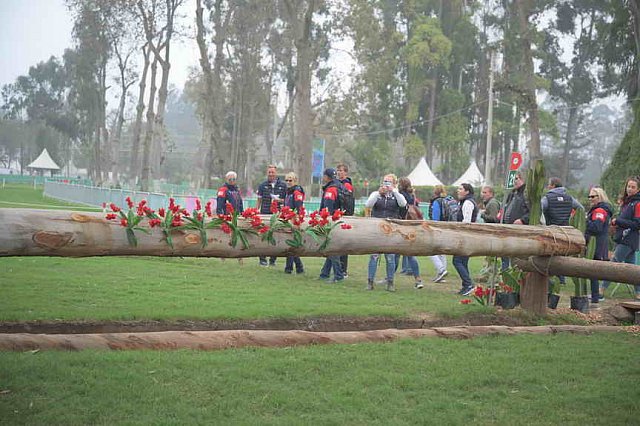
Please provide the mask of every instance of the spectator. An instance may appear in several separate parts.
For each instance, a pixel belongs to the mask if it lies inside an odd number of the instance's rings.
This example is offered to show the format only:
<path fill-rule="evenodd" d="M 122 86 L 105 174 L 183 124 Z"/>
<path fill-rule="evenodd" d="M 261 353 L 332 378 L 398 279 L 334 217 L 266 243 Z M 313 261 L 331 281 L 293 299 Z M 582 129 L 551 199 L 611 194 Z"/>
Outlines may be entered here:
<path fill-rule="evenodd" d="M 639 243 L 640 215 L 640 176 L 636 176 L 627 178 L 621 197 L 621 207 L 620 214 L 616 217 L 612 219 L 611 223 L 615 228 L 614 242 L 616 243 L 614 251 L 613 262 L 622 262 L 630 264 L 635 264 L 635 253 L 638 249 Z M 635 285 L 635 298 L 640 300 L 640 285 Z M 602 286 L 606 289 L 610 282 L 604 281 Z"/>
<path fill-rule="evenodd" d="M 463 183 L 458 188 L 458 198 L 460 205 L 457 218 L 458 222 L 468 223 L 477 222 L 478 207 L 473 196 L 474 190 L 472 186 L 467 183 Z M 471 279 L 468 267 L 469 256 L 453 256 L 453 263 L 462 281 L 462 287 L 458 294 L 466 296 L 472 293 L 474 289 L 474 285 Z"/>
<path fill-rule="evenodd" d="M 340 183 L 337 177 L 336 170 L 332 168 L 327 168 L 323 174 L 323 194 L 320 206 L 321 210 L 326 208 L 331 215 L 338 209 L 338 194 Z M 334 278 L 331 282 L 340 282 L 344 280 L 342 269 L 340 262 L 340 256 L 328 256 L 325 261 L 320 273 L 320 279 L 328 281 L 330 278 L 331 270 L 333 270 Z"/>
<path fill-rule="evenodd" d="M 528 224 L 529 220 L 529 206 L 525 194 L 526 185 L 521 171 L 517 171 L 514 182 L 514 189 L 508 194 L 501 217 L 502 223 L 509 224 Z M 502 257 L 502 270 L 507 269 L 510 265 L 510 258 Z"/>
<path fill-rule="evenodd" d="M 293 172 L 288 172 L 285 177 L 285 182 L 287 186 L 287 189 L 284 201 L 284 205 L 299 213 L 304 210 L 303 206 L 305 195 L 303 188 L 298 185 L 298 180 L 297 175 Z M 296 256 L 288 256 L 286 260 L 285 268 L 284 272 L 288 274 L 292 274 L 294 263 L 296 268 L 296 274 L 300 274 L 304 273 L 304 268 L 300 257 Z"/>
<path fill-rule="evenodd" d="M 609 237 L 608 233 L 609 225 L 612 215 L 612 208 L 606 193 L 602 188 L 593 187 L 590 191 L 588 196 L 591 206 L 589 211 L 586 216 L 586 227 L 585 238 L 588 244 L 591 237 L 596 239 L 596 246 L 593 259 L 607 261 L 609 245 L 608 246 Z M 599 301 L 604 299 L 604 290 L 600 292 L 597 279 L 591 279 L 591 303 L 599 303 Z"/>
<path fill-rule="evenodd" d="M 232 205 L 235 211 L 242 213 L 243 211 L 243 202 L 241 194 L 236 184 L 237 180 L 237 173 L 233 171 L 228 171 L 225 176 L 225 182 L 222 187 L 219 188 L 217 193 L 216 214 L 225 214 L 226 204 L 228 202 Z"/>
<path fill-rule="evenodd" d="M 573 209 L 584 209 L 580 202 L 567 193 L 566 188 L 564 188 L 560 179 L 556 177 L 549 178 L 548 186 L 549 190 L 542 198 L 541 203 L 546 225 L 568 226 L 571 215 Z"/>
<path fill-rule="evenodd" d="M 494 189 L 490 186 L 484 186 L 481 192 L 481 196 L 485 208 L 481 215 L 481 217 L 485 223 L 498 223 L 499 221 L 498 217 L 501 206 L 500 202 L 495 198 Z"/>
<path fill-rule="evenodd" d="M 277 167 L 274 165 L 267 165 L 267 180 L 260 184 L 257 193 L 257 201 L 256 205 L 261 214 L 271 214 L 272 202 L 279 208 L 283 203 L 286 193 L 287 188 L 285 182 L 281 181 L 277 175 Z M 259 259 L 260 266 L 275 266 L 276 262 L 276 257 L 270 257 L 268 265 L 266 257 L 262 256 Z"/>
<path fill-rule="evenodd" d="M 378 190 L 371 193 L 366 203 L 366 207 L 371 209 L 371 213 L 372 217 L 381 218 L 400 218 L 401 208 L 405 207 L 407 202 L 403 195 L 396 190 L 397 178 L 394 174 L 388 174 L 384 176 L 382 184 Z M 395 254 L 385 254 L 386 268 L 386 290 L 391 292 L 395 291 L 394 281 L 395 265 Z M 370 256 L 368 271 L 368 281 L 367 290 L 373 290 L 375 277 L 380 254 L 374 254 Z"/>
<path fill-rule="evenodd" d="M 421 290 L 424 286 L 420 274 L 419 264 L 416 256 L 402 256 L 402 267 L 401 274 L 409 275 L 413 275 L 415 280 L 414 287 Z M 409 178 L 405 177 L 399 179 L 398 190 L 405 199 L 407 203 L 405 207 L 401 209 L 400 214 L 401 218 L 405 218 L 408 210 L 407 205 L 413 205 L 418 206 L 418 202 L 415 196 L 414 189 Z M 400 258 L 400 254 L 395 254 L 395 270 L 397 271 Z"/>
<path fill-rule="evenodd" d="M 444 213 L 445 205 L 445 199 L 447 196 L 447 191 L 443 185 L 436 185 L 434 188 L 433 195 L 430 201 L 429 214 L 430 219 L 434 221 L 445 221 Z M 429 257 L 433 264 L 436 271 L 436 274 L 432 281 L 437 283 L 441 283 L 445 282 L 445 278 L 448 273 L 446 263 L 446 255 L 434 255 Z"/>
<path fill-rule="evenodd" d="M 350 192 L 352 201 L 355 199 L 354 195 L 354 191 L 353 184 L 351 179 L 348 175 L 349 170 L 347 165 L 343 163 L 339 163 L 336 168 L 338 180 L 340 181 L 346 191 Z M 340 261 L 343 272 L 344 278 L 348 278 L 348 255 L 340 255 Z M 353 210 L 353 206 L 340 206 L 344 211 L 344 216 L 353 216 L 354 212 Z"/>

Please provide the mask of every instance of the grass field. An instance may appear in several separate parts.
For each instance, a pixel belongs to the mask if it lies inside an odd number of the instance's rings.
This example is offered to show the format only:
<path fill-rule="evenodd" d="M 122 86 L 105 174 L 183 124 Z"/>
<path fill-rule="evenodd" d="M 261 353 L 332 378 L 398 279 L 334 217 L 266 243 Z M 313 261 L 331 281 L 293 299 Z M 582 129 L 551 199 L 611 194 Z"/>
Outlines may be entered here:
<path fill-rule="evenodd" d="M 0 424 L 371 424 L 428 424 L 535 425 L 636 424 L 640 407 L 638 396 L 640 337 L 621 332 L 616 334 L 486 337 L 469 340 L 426 339 L 388 343 L 263 349 L 234 349 L 216 352 L 177 351 L 79 352 L 0 352 Z M 398 292 L 365 291 L 367 256 L 351 256 L 349 278 L 344 284 L 332 285 L 315 280 L 323 259 L 304 259 L 306 275 L 284 275 L 282 258 L 277 268 L 260 268 L 256 259 L 246 259 L 241 266 L 236 260 L 185 258 L 110 257 L 74 259 L 46 257 L 0 258 L 0 320 L 227 319 L 292 318 L 326 316 L 383 316 L 400 317 L 429 314 L 457 317 L 470 312 L 492 313 L 493 309 L 459 304 L 460 297 L 453 293 L 460 283 L 451 265 L 447 284 L 430 284 L 417 292 L 410 277 L 397 277 Z M 60 206 L 27 186 L 6 192 L 0 189 L 0 202 Z M 428 258 L 419 258 L 425 279 L 434 273 Z M 479 271 L 482 259 L 472 259 L 472 271 Z"/>

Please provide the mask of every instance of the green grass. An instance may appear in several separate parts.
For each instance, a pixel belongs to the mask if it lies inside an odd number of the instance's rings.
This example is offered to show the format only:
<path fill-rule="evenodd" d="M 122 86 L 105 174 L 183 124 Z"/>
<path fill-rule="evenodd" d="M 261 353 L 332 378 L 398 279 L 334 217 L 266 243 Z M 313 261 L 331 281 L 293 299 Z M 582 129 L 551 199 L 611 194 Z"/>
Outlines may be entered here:
<path fill-rule="evenodd" d="M 640 404 L 635 391 L 640 375 L 637 357 L 640 341 L 637 336 L 623 333 L 576 336 L 567 334 L 538 336 L 487 337 L 468 340 L 425 339 L 381 344 L 367 344 L 269 349 L 246 349 L 215 352 L 176 351 L 172 352 L 79 352 L 0 353 L 0 389 L 10 391 L 0 396 L 0 422 L 6 424 L 295 424 L 416 424 L 453 425 L 471 423 L 483 425 L 636 424 Z"/>

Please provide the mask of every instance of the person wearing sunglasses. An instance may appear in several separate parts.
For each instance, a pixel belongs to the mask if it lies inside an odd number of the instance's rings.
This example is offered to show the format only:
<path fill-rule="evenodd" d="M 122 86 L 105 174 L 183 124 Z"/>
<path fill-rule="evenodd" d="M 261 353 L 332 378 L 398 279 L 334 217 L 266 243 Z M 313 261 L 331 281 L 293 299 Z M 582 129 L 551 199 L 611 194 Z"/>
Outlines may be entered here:
<path fill-rule="evenodd" d="M 303 206 L 305 198 L 305 194 L 303 188 L 298 183 L 298 176 L 293 172 L 288 172 L 285 177 L 285 182 L 287 186 L 286 194 L 284 200 L 284 206 L 292 209 L 299 213 L 303 212 L 304 210 Z M 296 256 L 288 256 L 286 259 L 285 268 L 284 272 L 292 275 L 294 263 L 296 270 L 296 274 L 300 274 L 304 273 L 304 267 L 300 257 Z"/>
<path fill-rule="evenodd" d="M 608 233 L 610 221 L 612 216 L 612 208 L 606 193 L 602 188 L 595 187 L 590 189 L 589 195 L 590 209 L 587 214 L 586 219 L 586 223 L 585 238 L 588 245 L 591 238 L 595 238 L 596 244 L 593 260 L 608 261 L 609 239 Z M 591 279 L 591 303 L 598 303 L 604 299 L 604 289 L 600 292 L 598 279 Z"/>
<path fill-rule="evenodd" d="M 228 202 L 232 205 L 235 211 L 242 213 L 243 211 L 243 202 L 241 194 L 237 186 L 237 173 L 234 171 L 228 171 L 225 176 L 225 182 L 223 186 L 218 189 L 217 195 L 216 214 L 225 214 L 226 204 Z"/>

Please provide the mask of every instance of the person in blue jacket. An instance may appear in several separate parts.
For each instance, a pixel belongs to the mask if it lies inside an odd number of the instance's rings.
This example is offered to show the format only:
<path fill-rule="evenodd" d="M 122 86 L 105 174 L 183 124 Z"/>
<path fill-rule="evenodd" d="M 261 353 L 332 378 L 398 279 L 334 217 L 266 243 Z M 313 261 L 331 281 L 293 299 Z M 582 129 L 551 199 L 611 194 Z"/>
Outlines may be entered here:
<path fill-rule="evenodd" d="M 303 210 L 303 206 L 305 198 L 305 194 L 303 188 L 298 183 L 297 175 L 293 172 L 290 172 L 285 175 L 285 182 L 287 186 L 287 189 L 284 201 L 284 205 L 299 213 Z M 300 257 L 296 256 L 287 256 L 284 273 L 292 274 L 294 265 L 295 263 L 296 273 L 300 274 L 304 273 L 304 267 Z"/>
<path fill-rule="evenodd" d="M 590 191 L 588 196 L 591 207 L 586 216 L 586 223 L 585 238 L 588 245 L 590 238 L 595 238 L 596 242 L 596 246 L 593 259 L 595 260 L 608 261 L 609 241 L 608 231 L 612 215 L 612 208 L 606 193 L 602 188 L 593 187 Z M 599 303 L 599 301 L 604 299 L 604 290 L 600 292 L 598 279 L 591 279 L 591 303 Z"/>
<path fill-rule="evenodd" d="M 216 214 L 226 214 L 226 203 L 228 202 L 233 206 L 234 210 L 240 213 L 244 212 L 243 206 L 243 202 L 241 194 L 236 184 L 237 182 L 237 173 L 233 171 L 228 171 L 225 176 L 225 182 L 223 186 L 219 188 L 217 193 Z"/>

